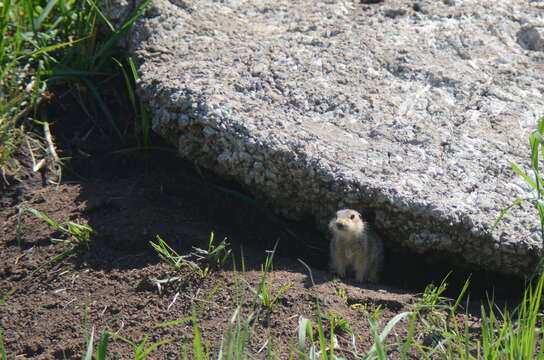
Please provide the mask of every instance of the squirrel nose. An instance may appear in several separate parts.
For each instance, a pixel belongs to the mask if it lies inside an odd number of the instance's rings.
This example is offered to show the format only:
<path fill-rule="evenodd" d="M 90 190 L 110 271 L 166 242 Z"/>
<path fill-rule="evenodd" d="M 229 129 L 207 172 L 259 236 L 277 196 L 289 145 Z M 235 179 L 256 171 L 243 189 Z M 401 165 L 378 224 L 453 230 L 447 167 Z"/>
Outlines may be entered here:
<path fill-rule="evenodd" d="M 346 229 L 346 225 L 340 222 L 337 222 L 336 224 L 336 228 L 339 230 L 344 230 Z"/>

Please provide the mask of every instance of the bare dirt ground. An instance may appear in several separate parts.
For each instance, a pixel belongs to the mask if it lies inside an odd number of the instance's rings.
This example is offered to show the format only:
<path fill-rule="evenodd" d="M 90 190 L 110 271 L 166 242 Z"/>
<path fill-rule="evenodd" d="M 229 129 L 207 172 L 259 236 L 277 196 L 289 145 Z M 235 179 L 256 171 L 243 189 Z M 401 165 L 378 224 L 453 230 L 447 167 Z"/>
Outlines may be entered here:
<path fill-rule="evenodd" d="M 410 310 L 419 299 L 418 295 L 430 281 L 439 282 L 452 267 L 426 263 L 414 255 L 388 250 L 387 255 L 388 269 L 383 284 L 369 285 L 334 280 L 326 270 L 327 256 L 327 238 L 313 228 L 311 222 L 292 223 L 275 217 L 243 196 L 237 187 L 208 173 L 197 171 L 193 165 L 168 153 L 141 155 L 113 155 L 110 148 L 96 141 L 93 149 L 87 149 L 91 156 L 72 161 L 65 171 L 65 180 L 58 186 L 44 186 L 41 176 L 28 172 L 23 181 L 4 186 L 0 195 L 0 296 L 17 289 L 1 307 L 1 326 L 9 359 L 79 359 L 91 330 L 98 335 L 105 329 L 137 343 L 149 334 L 149 344 L 166 339 L 174 339 L 152 351 L 150 359 L 178 359 L 185 348 L 191 355 L 193 330 L 190 320 L 166 327 L 154 328 L 157 324 L 196 315 L 209 351 L 217 351 L 235 309 L 241 304 L 242 318 L 247 317 L 261 277 L 260 267 L 269 251 L 278 243 L 270 279 L 273 290 L 289 284 L 290 288 L 281 295 L 271 314 L 261 311 L 248 346 L 250 351 L 256 358 L 265 358 L 268 344 L 280 358 L 287 358 L 295 347 L 299 317 L 304 316 L 316 323 L 317 300 L 322 314 L 334 313 L 347 321 L 355 336 L 355 349 L 350 335 L 338 332 L 339 348 L 362 354 L 370 348 L 374 339 L 367 319 L 374 313 L 380 328 L 397 314 Z M 157 234 L 181 254 L 193 252 L 193 245 L 204 249 L 213 230 L 216 239 L 228 238 L 234 254 L 224 268 L 203 278 L 189 268 L 182 270 L 180 281 L 163 287 L 160 292 L 152 280 L 179 275 L 161 261 L 149 243 Z M 66 249 L 66 245 L 51 243 L 50 239 L 64 236 L 28 212 L 19 212 L 20 207 L 40 210 L 59 223 L 70 221 L 89 225 L 96 231 L 90 250 L 45 267 L 31 278 L 27 278 L 32 271 Z M 113 337 L 110 341 L 110 354 L 122 359 L 133 359 L 134 348 L 122 341 Z M 475 293 L 495 283 L 496 278 L 488 274 L 474 274 Z M 448 280 L 452 285 L 452 297 L 466 278 L 467 272 L 457 271 Z M 495 287 L 495 298 L 512 293 L 513 288 L 504 278 L 500 278 L 500 286 Z M 394 342 L 407 332 L 407 323 L 400 322 L 390 340 Z M 314 286 L 307 269 L 298 259 L 308 263 L 312 270 Z M 474 328 L 478 328 L 478 318 L 469 314 Z"/>

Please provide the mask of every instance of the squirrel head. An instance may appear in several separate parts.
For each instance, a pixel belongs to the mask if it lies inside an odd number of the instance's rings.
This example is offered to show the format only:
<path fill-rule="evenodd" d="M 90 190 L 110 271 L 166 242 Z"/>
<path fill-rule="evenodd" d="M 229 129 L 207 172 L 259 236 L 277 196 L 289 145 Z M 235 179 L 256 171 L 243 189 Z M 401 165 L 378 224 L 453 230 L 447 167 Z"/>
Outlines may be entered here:
<path fill-rule="evenodd" d="M 343 209 L 338 211 L 329 223 L 329 228 L 331 232 L 336 233 L 340 233 L 351 234 L 357 236 L 362 233 L 365 229 L 365 224 L 362 219 L 361 215 L 358 211 L 351 209 Z"/>

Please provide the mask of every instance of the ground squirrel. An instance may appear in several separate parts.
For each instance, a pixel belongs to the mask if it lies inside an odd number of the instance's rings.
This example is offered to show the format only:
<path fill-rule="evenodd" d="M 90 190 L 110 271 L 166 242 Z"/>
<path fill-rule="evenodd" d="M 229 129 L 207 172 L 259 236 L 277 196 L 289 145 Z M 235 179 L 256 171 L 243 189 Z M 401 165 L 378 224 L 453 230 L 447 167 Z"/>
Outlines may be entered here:
<path fill-rule="evenodd" d="M 332 271 L 337 273 L 341 277 L 345 277 L 347 267 L 351 266 L 355 272 L 355 277 L 357 282 L 365 282 L 363 281 L 378 282 L 382 268 L 383 260 L 383 247 L 381 239 L 374 233 L 367 229 L 367 224 L 363 221 L 360 213 L 354 210 L 348 209 L 338 210 L 335 216 L 329 223 L 329 228 L 332 234 L 332 239 L 330 244 L 331 262 Z"/>

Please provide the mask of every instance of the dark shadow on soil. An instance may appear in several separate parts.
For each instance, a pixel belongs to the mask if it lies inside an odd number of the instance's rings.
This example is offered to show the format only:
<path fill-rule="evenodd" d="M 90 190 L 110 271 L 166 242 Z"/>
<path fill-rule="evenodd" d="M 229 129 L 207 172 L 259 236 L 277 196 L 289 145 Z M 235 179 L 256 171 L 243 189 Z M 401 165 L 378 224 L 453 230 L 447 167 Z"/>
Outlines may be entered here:
<path fill-rule="evenodd" d="M 155 241 L 157 235 L 182 254 L 191 251 L 193 245 L 205 249 L 212 231 L 217 242 L 226 238 L 234 248 L 252 249 L 259 248 L 262 255 L 258 259 L 251 253 L 246 254 L 246 266 L 257 266 L 262 263 L 265 251 L 273 248 L 277 240 L 279 244 L 278 255 L 284 252 L 284 244 L 290 236 L 269 217 L 250 204 L 215 188 L 215 181 L 203 170 L 204 178 L 196 172 L 192 164 L 167 153 L 150 154 L 147 167 L 132 166 L 114 161 L 111 167 L 100 171 L 103 175 L 82 174 L 90 180 L 81 182 L 82 188 L 77 200 L 85 206 L 85 214 L 89 220 L 89 224 L 98 232 L 98 248 L 106 248 L 110 251 L 124 253 L 148 253 L 154 255 L 149 241 Z M 94 266 L 116 266 L 112 263 L 102 264 L 102 260 Z M 223 187 L 233 188 L 231 184 L 220 183 Z M 136 262 L 133 266 L 140 267 L 144 265 Z M 103 164 L 108 161 L 99 161 Z"/>

